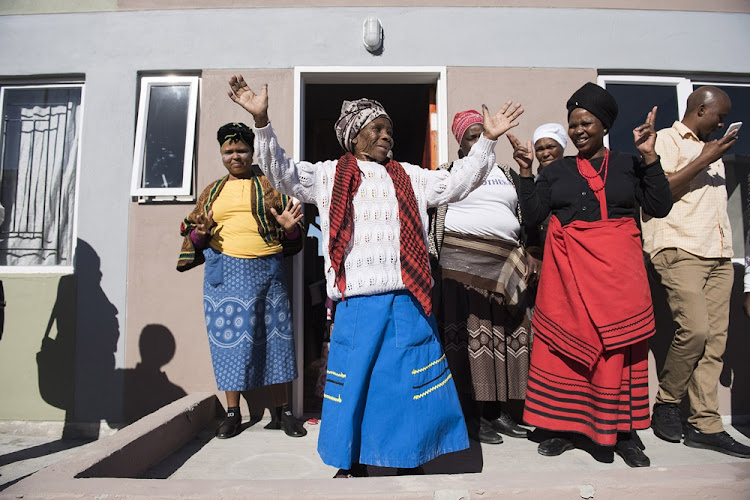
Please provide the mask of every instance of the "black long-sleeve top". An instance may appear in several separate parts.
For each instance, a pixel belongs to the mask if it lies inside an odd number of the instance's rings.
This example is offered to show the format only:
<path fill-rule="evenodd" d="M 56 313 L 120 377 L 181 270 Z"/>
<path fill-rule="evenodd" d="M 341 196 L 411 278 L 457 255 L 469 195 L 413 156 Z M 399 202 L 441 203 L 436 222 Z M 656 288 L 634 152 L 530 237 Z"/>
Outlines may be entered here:
<path fill-rule="evenodd" d="M 564 226 L 576 220 L 591 222 L 601 220 L 600 204 L 584 177 L 578 171 L 575 157 L 568 156 L 556 161 L 544 168 L 535 181 L 529 177 L 521 177 L 520 182 L 520 203 L 524 219 L 533 224 L 541 224 L 550 213 L 556 216 Z M 667 179 L 658 160 L 650 165 L 644 165 L 640 158 L 630 154 L 610 151 L 605 190 L 609 218 L 636 217 L 637 206 L 640 205 L 645 213 L 657 218 L 665 217 L 671 209 L 673 202 L 672 196 Z M 601 166 L 604 157 L 591 160 L 592 167 L 597 171 Z"/>

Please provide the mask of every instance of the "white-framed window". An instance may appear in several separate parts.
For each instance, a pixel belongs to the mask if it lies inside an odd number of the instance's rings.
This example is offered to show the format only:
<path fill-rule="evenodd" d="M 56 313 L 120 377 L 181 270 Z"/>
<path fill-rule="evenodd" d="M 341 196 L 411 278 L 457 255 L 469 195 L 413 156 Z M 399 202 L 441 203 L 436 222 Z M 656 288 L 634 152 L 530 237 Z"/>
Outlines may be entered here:
<path fill-rule="evenodd" d="M 76 199 L 83 104 L 84 84 L 26 85 L 1 85 L 0 90 L 0 107 L 2 114 L 0 152 L 0 202 L 4 209 L 4 219 L 0 225 L 0 264 L 4 272 L 72 272 L 77 212 Z"/>
<path fill-rule="evenodd" d="M 190 196 L 192 189 L 192 182 L 196 121 L 200 77 L 180 76 L 172 77 L 141 77 L 131 188 L 131 195 L 138 197 Z"/>
<path fill-rule="evenodd" d="M 634 75 L 599 75 L 597 83 L 612 93 L 618 102 L 619 112 L 617 120 L 606 139 L 607 145 L 616 150 L 636 153 L 633 141 L 632 129 L 644 122 L 647 114 L 653 106 L 657 105 L 656 130 L 672 126 L 674 122 L 682 119 L 685 113 L 688 96 L 696 89 L 705 85 L 717 86 L 728 94 L 732 102 L 732 108 L 725 120 L 725 129 L 718 130 L 711 139 L 719 139 L 730 123 L 744 120 L 745 124 L 736 143 L 723 158 L 725 166 L 729 217 L 732 230 L 732 241 L 735 262 L 741 262 L 745 252 L 744 242 L 750 229 L 750 127 L 750 79 L 739 81 L 730 78 L 710 77 L 690 78 L 680 77 Z"/>

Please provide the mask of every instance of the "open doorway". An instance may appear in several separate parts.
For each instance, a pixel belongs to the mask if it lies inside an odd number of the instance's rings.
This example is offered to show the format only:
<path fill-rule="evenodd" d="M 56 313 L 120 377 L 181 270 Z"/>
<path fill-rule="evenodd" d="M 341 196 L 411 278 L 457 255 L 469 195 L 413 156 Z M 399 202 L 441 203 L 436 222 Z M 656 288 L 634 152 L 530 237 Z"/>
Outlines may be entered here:
<path fill-rule="evenodd" d="M 300 158 L 312 162 L 339 158 L 343 153 L 334 133 L 334 124 L 339 115 L 343 101 L 365 97 L 379 101 L 384 106 L 394 123 L 394 157 L 397 161 L 410 163 L 433 169 L 438 165 L 436 111 L 437 83 L 327 83 L 308 83 L 303 86 L 304 103 L 302 107 L 300 128 L 302 132 Z M 322 385 L 318 382 L 325 379 L 323 352 L 323 346 L 328 332 L 325 281 L 319 220 L 315 205 L 306 205 L 305 210 L 305 224 L 307 228 L 307 239 L 304 249 L 303 289 L 304 293 L 304 319 L 302 323 L 302 348 L 296 352 L 303 357 L 302 384 L 302 412 L 308 415 L 319 415 L 322 405 Z"/>

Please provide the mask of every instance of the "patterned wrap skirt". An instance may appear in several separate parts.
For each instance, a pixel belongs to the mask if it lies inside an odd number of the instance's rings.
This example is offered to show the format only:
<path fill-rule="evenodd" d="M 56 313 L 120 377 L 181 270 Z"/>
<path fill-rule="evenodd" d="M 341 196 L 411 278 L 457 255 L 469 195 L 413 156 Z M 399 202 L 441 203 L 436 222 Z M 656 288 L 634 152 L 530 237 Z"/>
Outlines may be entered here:
<path fill-rule="evenodd" d="M 476 401 L 502 401 L 525 398 L 528 377 L 531 337 L 527 290 L 523 276 L 525 272 L 524 250 L 517 245 L 496 239 L 446 233 L 440 257 L 441 284 L 434 292 L 440 296 L 435 302 L 440 304 L 437 316 L 440 335 L 458 390 L 462 393 L 471 395 Z"/>
<path fill-rule="evenodd" d="M 243 391 L 263 386 L 291 381 L 297 377 L 292 321 L 286 285 L 282 253 L 251 259 L 237 258 L 225 255 L 209 247 L 203 251 L 206 259 L 204 278 L 204 311 L 213 367 L 218 391 Z"/>
<path fill-rule="evenodd" d="M 458 397 L 446 359 L 438 339 L 434 315 L 426 316 L 421 306 L 410 292 L 400 291 L 393 293 L 352 297 L 338 304 L 331 340 L 318 446 L 318 452 L 325 464 L 348 470 L 353 462 L 388 467 L 413 468 L 442 454 L 466 449 L 469 445 L 466 427 Z"/>

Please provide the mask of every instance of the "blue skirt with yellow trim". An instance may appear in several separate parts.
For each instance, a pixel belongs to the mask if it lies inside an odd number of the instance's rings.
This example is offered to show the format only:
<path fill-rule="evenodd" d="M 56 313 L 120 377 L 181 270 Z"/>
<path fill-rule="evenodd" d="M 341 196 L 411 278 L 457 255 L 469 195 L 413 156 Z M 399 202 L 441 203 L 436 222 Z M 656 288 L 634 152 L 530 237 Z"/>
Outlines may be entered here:
<path fill-rule="evenodd" d="M 337 305 L 334 328 L 332 333 L 318 447 L 323 463 L 346 470 L 353 462 L 386 467 L 413 468 L 446 453 L 462 450 L 469 447 L 466 427 L 454 383 L 438 337 L 434 316 L 426 316 L 417 300 L 407 291 L 349 298 Z"/>

